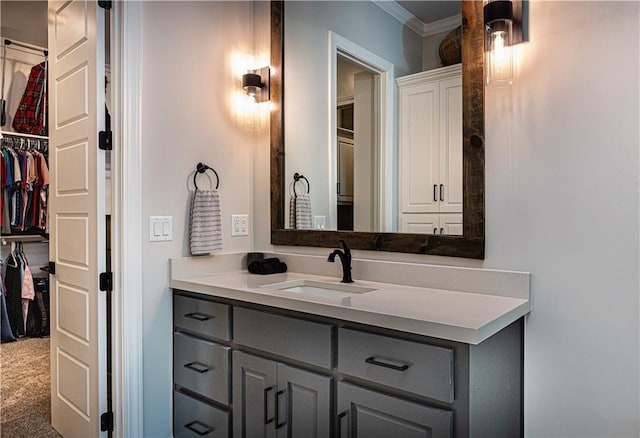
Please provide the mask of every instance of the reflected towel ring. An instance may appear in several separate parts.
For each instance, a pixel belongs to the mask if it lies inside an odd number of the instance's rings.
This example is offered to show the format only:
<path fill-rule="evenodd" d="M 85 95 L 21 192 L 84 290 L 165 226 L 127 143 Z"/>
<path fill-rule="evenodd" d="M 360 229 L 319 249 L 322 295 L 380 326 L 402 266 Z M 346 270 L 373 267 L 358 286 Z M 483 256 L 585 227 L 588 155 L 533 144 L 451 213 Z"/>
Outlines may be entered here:
<path fill-rule="evenodd" d="M 296 184 L 299 180 L 303 179 L 306 181 L 307 187 L 307 194 L 311 193 L 310 192 L 310 184 L 308 180 L 305 176 L 300 174 L 296 172 L 293 177 L 294 179 L 293 188 L 295 197 L 296 196 L 297 196 L 296 190 L 295 188 Z"/>
<path fill-rule="evenodd" d="M 195 188 L 198 189 L 198 187 L 196 182 L 196 178 L 199 173 L 203 173 L 207 171 L 205 170 L 210 170 L 215 174 L 216 178 L 216 185 L 215 189 L 217 190 L 219 186 L 219 177 L 216 171 L 212 168 L 202 163 L 198 163 L 194 174 L 193 181 Z"/>

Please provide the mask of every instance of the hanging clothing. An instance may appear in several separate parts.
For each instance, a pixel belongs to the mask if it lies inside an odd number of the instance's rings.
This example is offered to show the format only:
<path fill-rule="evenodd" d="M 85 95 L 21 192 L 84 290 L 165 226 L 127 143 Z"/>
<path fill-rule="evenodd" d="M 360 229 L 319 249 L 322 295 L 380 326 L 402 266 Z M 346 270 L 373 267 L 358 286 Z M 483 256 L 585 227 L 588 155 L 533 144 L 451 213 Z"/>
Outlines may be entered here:
<path fill-rule="evenodd" d="M 29 77 L 26 88 L 13 120 L 12 127 L 17 132 L 39 135 L 47 135 L 47 128 L 46 115 L 48 112 L 47 93 L 46 86 L 47 80 L 46 61 L 32 67 Z"/>
<path fill-rule="evenodd" d="M 46 232 L 47 224 L 49 173 L 46 156 L 38 150 L 24 150 L 3 146 L 0 163 L 0 181 L 1 195 L 0 208 L 1 212 L 0 226 L 3 234 L 27 232 L 41 233 Z"/>
<path fill-rule="evenodd" d="M 6 299 L 7 311 L 12 333 L 16 337 L 25 334 L 22 306 L 22 285 L 23 267 L 21 258 L 12 253 L 6 260 L 6 272 L 5 277 Z"/>
<path fill-rule="evenodd" d="M 9 320 L 6 303 L 5 294 L 4 283 L 0 272 L 0 318 L 1 322 L 0 329 L 0 337 L 2 342 L 8 342 L 17 341 L 13 334 Z"/>

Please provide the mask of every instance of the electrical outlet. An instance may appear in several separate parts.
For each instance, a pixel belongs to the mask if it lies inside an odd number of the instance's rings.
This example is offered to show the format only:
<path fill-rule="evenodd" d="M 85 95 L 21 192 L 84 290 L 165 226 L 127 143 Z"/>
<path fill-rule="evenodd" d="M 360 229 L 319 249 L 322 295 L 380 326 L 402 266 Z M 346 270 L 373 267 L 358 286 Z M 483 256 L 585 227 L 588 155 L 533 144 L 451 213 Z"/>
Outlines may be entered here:
<path fill-rule="evenodd" d="M 172 241 L 172 216 L 149 216 L 149 241 Z"/>
<path fill-rule="evenodd" d="M 231 233 L 232 237 L 241 236 L 248 236 L 249 232 L 248 227 L 248 215 L 237 214 L 232 216 L 232 229 Z"/>

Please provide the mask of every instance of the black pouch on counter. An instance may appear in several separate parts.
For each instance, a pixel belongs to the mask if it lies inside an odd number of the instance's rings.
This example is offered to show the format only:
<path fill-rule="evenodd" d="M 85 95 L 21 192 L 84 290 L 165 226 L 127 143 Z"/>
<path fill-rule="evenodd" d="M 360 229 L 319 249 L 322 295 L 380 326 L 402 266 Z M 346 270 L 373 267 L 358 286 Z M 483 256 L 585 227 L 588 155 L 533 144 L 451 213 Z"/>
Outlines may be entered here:
<path fill-rule="evenodd" d="M 249 264 L 248 267 L 249 272 L 253 274 L 266 275 L 270 274 L 283 273 L 287 271 L 287 265 L 283 262 L 282 262 L 277 258 L 269 258 L 258 261 L 254 261 Z"/>

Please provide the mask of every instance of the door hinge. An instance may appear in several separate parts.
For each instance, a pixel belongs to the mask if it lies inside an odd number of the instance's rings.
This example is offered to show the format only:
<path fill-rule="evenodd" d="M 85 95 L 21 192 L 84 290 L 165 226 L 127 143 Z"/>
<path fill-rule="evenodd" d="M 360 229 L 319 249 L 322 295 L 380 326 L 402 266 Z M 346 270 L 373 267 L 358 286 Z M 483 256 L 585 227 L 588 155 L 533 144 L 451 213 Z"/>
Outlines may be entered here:
<path fill-rule="evenodd" d="M 111 151 L 112 149 L 112 131 L 100 131 L 99 134 L 99 149 L 107 151 Z"/>
<path fill-rule="evenodd" d="M 55 267 L 55 262 L 51 261 L 49 261 L 48 264 L 48 269 L 49 274 L 55 275 L 56 272 Z"/>
<path fill-rule="evenodd" d="M 110 10 L 112 7 L 112 1 L 110 0 L 98 0 L 98 6 L 106 10 Z"/>
<path fill-rule="evenodd" d="M 106 412 L 101 414 L 100 421 L 100 425 L 101 431 L 113 431 L 113 412 Z"/>
<path fill-rule="evenodd" d="M 102 272 L 104 273 L 100 273 L 99 280 L 99 286 L 101 291 L 113 292 L 113 273 L 111 272 Z"/>

